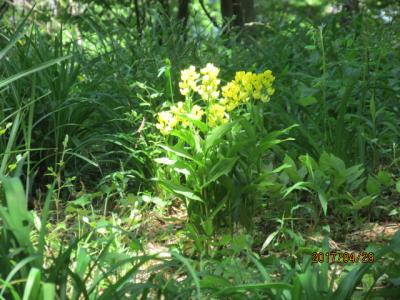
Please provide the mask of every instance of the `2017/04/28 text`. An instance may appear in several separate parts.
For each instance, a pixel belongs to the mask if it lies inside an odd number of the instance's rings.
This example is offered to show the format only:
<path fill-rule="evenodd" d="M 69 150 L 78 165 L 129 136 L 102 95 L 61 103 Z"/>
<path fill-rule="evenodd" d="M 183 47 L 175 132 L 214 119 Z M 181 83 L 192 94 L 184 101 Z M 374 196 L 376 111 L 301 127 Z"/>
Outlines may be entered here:
<path fill-rule="evenodd" d="M 312 252 L 312 263 L 321 263 L 325 262 L 332 263 L 372 263 L 376 260 L 373 252 L 337 252 L 334 251 L 330 252 Z"/>

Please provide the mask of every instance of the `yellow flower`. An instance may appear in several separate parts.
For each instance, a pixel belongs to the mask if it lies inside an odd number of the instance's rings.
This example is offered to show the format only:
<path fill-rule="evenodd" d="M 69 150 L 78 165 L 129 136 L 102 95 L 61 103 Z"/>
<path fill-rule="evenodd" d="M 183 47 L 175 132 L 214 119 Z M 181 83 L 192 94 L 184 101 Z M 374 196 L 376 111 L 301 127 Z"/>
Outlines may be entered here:
<path fill-rule="evenodd" d="M 170 109 L 172 113 L 177 114 L 184 114 L 184 112 L 185 114 L 184 103 L 180 101 L 181 102 L 177 102 L 175 106 L 174 104 Z"/>
<path fill-rule="evenodd" d="M 196 68 L 193 66 L 188 67 L 190 68 L 181 71 L 181 81 L 179 84 L 180 91 L 183 96 L 187 96 L 190 92 L 198 90 L 196 82 L 200 76 L 201 75 L 196 72 Z"/>
<path fill-rule="evenodd" d="M 200 70 L 201 75 L 202 73 L 202 78 L 201 85 L 199 86 L 197 91 L 204 101 L 208 102 L 214 100 L 218 98 L 220 94 L 219 89 L 220 79 L 218 79 L 219 71 L 221 71 L 217 67 L 210 63 L 208 63 L 205 67 Z"/>
<path fill-rule="evenodd" d="M 167 111 L 163 111 L 158 114 L 158 123 L 156 124 L 156 128 L 159 129 L 162 134 L 165 135 L 169 134 L 174 128 L 178 123 L 178 121 L 171 112 Z"/>
<path fill-rule="evenodd" d="M 171 111 L 174 115 L 177 121 L 178 122 L 179 122 L 185 127 L 187 127 L 189 125 L 189 121 L 188 121 L 181 117 L 184 115 L 186 115 L 187 112 L 184 106 L 184 103 L 182 102 L 178 102 L 177 104 L 171 107 Z"/>
<path fill-rule="evenodd" d="M 240 87 L 235 81 L 231 81 L 223 87 L 222 88 L 222 93 L 223 99 L 219 102 L 226 107 L 227 111 L 231 111 L 235 109 L 240 103 Z"/>
<path fill-rule="evenodd" d="M 205 114 L 201 107 L 197 105 L 194 105 L 192 108 L 191 112 L 187 115 L 191 118 L 195 120 L 201 120 L 203 115 Z"/>
<path fill-rule="evenodd" d="M 222 105 L 226 106 L 227 111 L 231 111 L 241 104 L 248 102 L 251 98 L 255 100 L 260 100 L 264 102 L 268 102 L 273 94 L 275 90 L 271 87 L 275 79 L 270 70 L 268 70 L 260 74 L 256 74 L 251 72 L 247 72 L 241 71 L 236 72 L 234 80 L 230 82 L 222 88 L 222 94 L 224 98 L 220 101 Z"/>
<path fill-rule="evenodd" d="M 210 127 L 215 127 L 219 125 L 223 124 L 227 122 L 229 117 L 225 111 L 225 107 L 222 105 L 218 104 L 214 104 L 209 107 L 208 114 L 208 123 Z"/>

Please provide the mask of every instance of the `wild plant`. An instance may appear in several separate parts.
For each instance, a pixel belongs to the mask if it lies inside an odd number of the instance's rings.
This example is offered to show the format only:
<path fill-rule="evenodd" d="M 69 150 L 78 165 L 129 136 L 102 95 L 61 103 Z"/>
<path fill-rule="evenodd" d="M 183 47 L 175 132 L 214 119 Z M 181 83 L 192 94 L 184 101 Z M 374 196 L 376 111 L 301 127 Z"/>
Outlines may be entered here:
<path fill-rule="evenodd" d="M 264 125 L 264 108 L 274 92 L 272 85 L 275 78 L 269 70 L 258 74 L 250 72 L 237 72 L 234 79 L 220 88 L 221 81 L 218 77 L 220 70 L 210 63 L 198 73 L 193 65 L 181 72 L 180 91 L 184 99 L 170 106 L 169 110 L 158 113 L 158 122 L 156 126 L 165 137 L 165 143 L 160 145 L 165 155 L 154 160 L 165 167 L 160 170 L 157 180 L 164 188 L 182 199 L 188 212 L 190 230 L 193 234 L 200 233 L 212 236 L 216 229 L 224 227 L 232 233 L 236 224 L 241 224 L 250 229 L 252 225 L 251 221 L 266 193 L 274 184 L 274 176 L 286 166 L 273 169 L 263 161 L 272 147 L 290 138 L 278 139 L 291 128 L 270 132 L 266 131 Z"/>

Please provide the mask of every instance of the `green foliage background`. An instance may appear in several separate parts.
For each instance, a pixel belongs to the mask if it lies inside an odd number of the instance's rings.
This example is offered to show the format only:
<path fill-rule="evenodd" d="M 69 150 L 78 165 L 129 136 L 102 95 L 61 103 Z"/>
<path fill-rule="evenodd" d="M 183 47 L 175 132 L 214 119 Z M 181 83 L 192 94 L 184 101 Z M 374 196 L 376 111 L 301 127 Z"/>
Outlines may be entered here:
<path fill-rule="evenodd" d="M 187 24 L 177 17 L 184 1 L 45 1 L 5 2 L 0 5 L 0 223 L 0 299 L 234 299 L 395 299 L 400 292 L 399 233 L 377 240 L 353 242 L 350 238 L 372 224 L 380 224 L 398 230 L 400 195 L 399 153 L 400 127 L 400 7 L 397 1 L 358 1 L 359 9 L 345 10 L 350 1 L 254 1 L 255 19 L 239 27 L 221 15 L 220 1 L 190 1 Z M 156 128 L 157 114 L 183 98 L 179 91 L 180 71 L 191 65 L 201 67 L 210 62 L 221 68 L 220 78 L 225 84 L 240 70 L 258 73 L 270 68 L 276 78 L 272 100 L 252 111 L 243 110 L 245 117 L 216 129 L 218 138 L 213 139 L 213 152 L 202 156 L 187 139 L 207 140 L 207 132 L 197 136 L 187 129 L 184 139 L 165 139 Z M 374 263 L 312 263 L 313 253 L 334 251 L 374 253 Z M 204 163 L 188 178 L 159 163 L 165 155 L 183 165 L 189 163 L 169 148 L 172 144 Z M 203 198 L 201 204 L 188 197 L 188 190 Z M 152 238 L 151 231 L 160 226 L 161 233 Z M 151 251 L 152 244 L 158 244 L 160 251 Z M 153 219 L 167 225 L 152 225 Z"/>

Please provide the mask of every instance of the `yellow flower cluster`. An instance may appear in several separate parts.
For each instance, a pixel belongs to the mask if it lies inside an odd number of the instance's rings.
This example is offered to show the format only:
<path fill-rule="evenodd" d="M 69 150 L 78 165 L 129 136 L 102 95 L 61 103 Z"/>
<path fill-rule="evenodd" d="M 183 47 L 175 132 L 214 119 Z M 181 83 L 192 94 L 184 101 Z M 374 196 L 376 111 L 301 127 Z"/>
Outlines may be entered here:
<path fill-rule="evenodd" d="M 181 71 L 181 81 L 179 84 L 180 91 L 183 96 L 186 96 L 190 94 L 191 91 L 196 92 L 198 88 L 197 87 L 197 82 L 196 82 L 200 75 L 196 72 L 196 68 L 193 66 L 188 67 L 190 68 Z"/>
<path fill-rule="evenodd" d="M 220 70 L 212 64 L 208 63 L 205 68 L 201 69 L 200 72 L 202 75 L 201 85 L 198 88 L 198 93 L 202 98 L 205 102 L 209 102 L 215 100 L 219 97 L 220 93 L 219 91 L 220 79 L 218 79 L 219 72 Z"/>
<path fill-rule="evenodd" d="M 233 110 L 242 103 L 247 103 L 250 99 L 259 100 L 264 102 L 268 102 L 275 91 L 272 85 L 275 79 L 270 70 L 268 70 L 260 74 L 256 74 L 251 72 L 247 72 L 241 71 L 237 72 L 234 80 L 230 82 L 222 88 L 222 97 L 221 104 L 225 105 L 228 112 Z"/>
<path fill-rule="evenodd" d="M 207 124 L 211 127 L 216 127 L 229 121 L 229 113 L 240 105 L 251 100 L 260 100 L 263 102 L 268 102 L 275 91 L 272 86 L 275 79 L 270 70 L 264 72 L 259 74 L 248 72 L 240 71 L 235 74 L 235 78 L 220 89 L 221 80 L 218 77 L 220 69 L 209 62 L 204 68 L 200 69 L 200 73 L 196 72 L 196 67 L 192 66 L 186 69 L 181 71 L 181 79 L 179 86 L 181 94 L 187 98 L 186 102 L 179 102 L 172 106 L 169 111 L 162 112 L 158 114 L 158 124 L 155 126 L 160 130 L 162 134 L 169 134 L 179 123 L 184 127 L 190 126 L 187 118 L 198 120 L 202 120 L 203 115 L 207 112 Z M 203 109 L 200 105 L 190 105 L 192 97 L 187 97 L 193 93 L 197 93 L 208 106 Z"/>
<path fill-rule="evenodd" d="M 228 114 L 225 111 L 226 107 L 220 104 L 212 104 L 209 108 L 207 118 L 208 116 L 208 125 L 213 128 L 223 124 L 227 122 L 229 118 Z"/>
<path fill-rule="evenodd" d="M 156 128 L 159 129 L 162 134 L 165 135 L 169 134 L 179 123 L 184 127 L 186 127 L 189 125 L 189 121 L 185 117 L 185 116 L 192 119 L 197 120 L 201 120 L 204 112 L 200 106 L 194 105 L 190 110 L 185 107 L 185 103 L 179 101 L 176 105 L 172 106 L 170 110 L 161 112 L 158 115 L 158 123 L 156 124 Z"/>
<path fill-rule="evenodd" d="M 156 128 L 159 129 L 162 134 L 165 135 L 169 134 L 177 124 L 178 122 L 176 118 L 171 112 L 167 111 L 163 111 L 158 114 L 158 123 L 156 124 Z"/>

